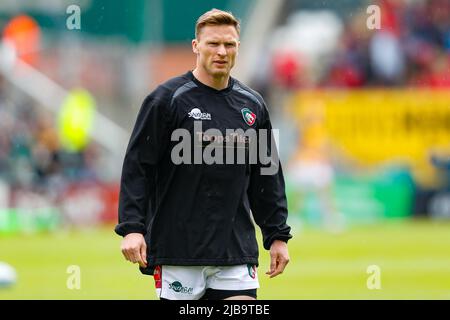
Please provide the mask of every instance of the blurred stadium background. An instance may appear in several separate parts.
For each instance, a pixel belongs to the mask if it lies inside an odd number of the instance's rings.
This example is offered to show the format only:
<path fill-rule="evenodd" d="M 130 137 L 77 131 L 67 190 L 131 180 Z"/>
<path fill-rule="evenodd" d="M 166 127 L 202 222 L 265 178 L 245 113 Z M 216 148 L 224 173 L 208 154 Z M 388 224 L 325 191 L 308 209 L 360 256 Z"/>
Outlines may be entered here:
<path fill-rule="evenodd" d="M 143 99 L 158 83 L 192 68 L 195 62 L 190 46 L 196 18 L 213 7 L 231 11 L 242 20 L 241 49 L 234 75 L 262 93 L 269 105 L 274 127 L 279 129 L 279 149 L 284 166 L 293 236 L 290 245 L 291 262 L 283 276 L 269 280 L 263 275 L 268 267 L 268 254 L 261 249 L 259 275 L 262 287 L 259 291 L 260 299 L 450 299 L 450 0 L 315 1 L 311 0 L 216 0 L 212 1 L 138 0 L 126 3 L 118 0 L 25 1 L 1 0 L 0 5 L 0 260 L 0 277 L 8 271 L 5 263 L 14 269 L 17 281 L 10 285 L 0 278 L 0 299 L 155 299 L 153 278 L 139 275 L 137 267 L 124 261 L 119 248 L 121 239 L 112 232 L 117 218 L 118 184 L 124 151 L 138 110 Z M 79 290 L 68 285 L 72 275 L 70 266 L 78 266 L 81 273 Z M 380 289 L 370 289 L 372 264 L 379 268 Z M 373 29 L 379 8 L 381 27 Z"/>

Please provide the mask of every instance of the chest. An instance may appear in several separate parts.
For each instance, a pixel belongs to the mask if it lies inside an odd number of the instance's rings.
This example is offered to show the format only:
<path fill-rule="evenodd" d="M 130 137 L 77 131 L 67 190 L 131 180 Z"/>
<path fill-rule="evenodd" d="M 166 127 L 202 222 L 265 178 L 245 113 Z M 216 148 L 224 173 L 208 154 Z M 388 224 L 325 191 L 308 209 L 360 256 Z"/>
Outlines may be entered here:
<path fill-rule="evenodd" d="M 216 129 L 225 134 L 227 130 L 234 130 L 241 129 L 244 131 L 251 129 L 256 130 L 260 116 L 256 105 L 244 97 L 234 95 L 195 94 L 194 93 L 175 102 L 174 106 L 176 115 L 175 126 L 178 128 L 182 128 L 194 133 L 199 130 L 204 131 L 212 129 Z"/>

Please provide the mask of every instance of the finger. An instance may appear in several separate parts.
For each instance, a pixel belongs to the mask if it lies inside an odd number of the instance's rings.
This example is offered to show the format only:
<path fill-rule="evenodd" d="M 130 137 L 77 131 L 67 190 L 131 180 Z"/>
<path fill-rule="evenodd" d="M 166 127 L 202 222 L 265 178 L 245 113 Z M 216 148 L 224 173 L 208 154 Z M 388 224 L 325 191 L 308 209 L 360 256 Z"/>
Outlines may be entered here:
<path fill-rule="evenodd" d="M 139 266 L 144 268 L 146 267 L 146 263 L 143 258 L 142 253 L 142 247 L 140 251 L 137 251 L 137 262 L 139 265 Z"/>
<path fill-rule="evenodd" d="M 284 272 L 284 270 L 286 266 L 289 261 L 289 259 L 280 259 L 277 264 L 277 268 L 276 269 L 270 276 L 270 278 L 272 278 Z"/>
<path fill-rule="evenodd" d="M 280 266 L 282 265 L 279 263 L 278 262 L 276 269 L 270 274 L 270 278 L 276 277 L 277 275 L 281 274 L 283 270 L 282 270 Z"/>
<path fill-rule="evenodd" d="M 130 258 L 130 257 L 128 249 L 122 248 L 122 250 L 121 250 L 124 257 L 127 261 L 131 261 Z"/>
<path fill-rule="evenodd" d="M 146 253 L 147 249 L 145 244 L 141 246 L 140 254 L 141 258 L 142 266 L 140 263 L 141 267 L 146 267 L 147 265 Z"/>
<path fill-rule="evenodd" d="M 271 253 L 271 259 L 270 268 L 268 272 L 265 273 L 270 275 L 273 274 L 273 273 L 276 269 L 277 259 L 277 255 L 272 255 Z"/>
<path fill-rule="evenodd" d="M 129 261 L 133 263 L 135 263 L 136 259 L 135 258 L 133 249 L 128 247 L 124 249 L 122 249 L 122 252 L 127 261 Z"/>
<path fill-rule="evenodd" d="M 138 261 L 139 266 L 142 268 L 146 268 L 147 266 L 147 264 L 142 261 Z"/>
<path fill-rule="evenodd" d="M 138 248 L 134 248 L 132 251 L 131 256 L 133 264 L 134 263 L 139 263 L 141 259 L 140 258 L 140 254 Z"/>

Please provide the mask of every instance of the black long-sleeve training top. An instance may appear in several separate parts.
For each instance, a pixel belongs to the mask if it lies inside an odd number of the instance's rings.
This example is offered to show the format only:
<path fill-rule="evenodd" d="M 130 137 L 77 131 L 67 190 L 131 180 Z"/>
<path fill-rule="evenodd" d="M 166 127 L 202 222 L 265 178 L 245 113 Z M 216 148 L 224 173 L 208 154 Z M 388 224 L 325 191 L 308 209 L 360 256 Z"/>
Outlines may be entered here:
<path fill-rule="evenodd" d="M 145 98 L 137 118 L 128 146 L 123 164 L 119 203 L 119 223 L 114 230 L 121 236 L 136 232 L 144 234 L 147 245 L 148 268 L 140 269 L 143 273 L 152 274 L 155 265 L 221 265 L 258 264 L 258 249 L 253 220 L 262 229 L 264 247 L 268 250 L 275 239 L 286 241 L 291 238 L 290 228 L 286 223 L 288 213 L 282 169 L 277 157 L 275 174 L 262 174 L 261 169 L 268 166 L 258 160 L 251 162 L 248 155 L 250 151 L 249 141 L 229 134 L 227 130 L 257 130 L 259 139 L 259 129 L 266 129 L 270 135 L 271 125 L 265 102 L 260 95 L 235 79 L 230 77 L 228 88 L 217 90 L 200 82 L 190 72 L 163 83 Z M 215 142 L 223 145 L 223 164 L 218 161 L 212 164 L 202 159 L 198 164 L 198 155 L 207 154 L 208 144 Z M 236 161 L 240 145 L 247 151 L 245 164 Z M 234 150 L 233 163 L 226 163 L 225 154 Z M 277 151 L 270 138 L 267 141 L 268 153 Z M 234 141 L 231 148 L 225 142 Z M 210 155 L 217 155 L 217 148 Z"/>

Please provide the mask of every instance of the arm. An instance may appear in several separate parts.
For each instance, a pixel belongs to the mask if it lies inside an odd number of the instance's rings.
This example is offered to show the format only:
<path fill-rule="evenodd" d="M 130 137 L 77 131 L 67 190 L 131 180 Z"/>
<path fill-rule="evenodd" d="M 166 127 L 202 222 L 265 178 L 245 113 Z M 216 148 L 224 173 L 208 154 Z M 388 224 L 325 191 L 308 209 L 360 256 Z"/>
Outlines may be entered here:
<path fill-rule="evenodd" d="M 146 267 L 146 244 L 144 238 L 146 231 L 146 221 L 149 208 L 150 195 L 153 190 L 157 163 L 158 163 L 166 145 L 163 141 L 167 138 L 168 133 L 167 126 L 167 116 L 165 105 L 162 101 L 155 98 L 153 93 L 144 100 L 137 118 L 127 149 L 123 164 L 119 200 L 119 222 L 115 229 L 116 233 L 124 237 L 121 248 L 126 259 L 134 263 L 138 263 L 142 267 Z"/>
<path fill-rule="evenodd" d="M 284 180 L 281 166 L 273 137 L 271 132 L 272 128 L 267 110 L 268 109 L 264 108 L 264 116 L 259 129 L 265 129 L 268 134 L 267 145 L 266 149 L 271 161 L 264 165 L 259 158 L 257 164 L 252 166 L 248 193 L 251 209 L 256 223 L 260 226 L 263 237 L 263 245 L 266 250 L 270 250 L 271 262 L 269 274 L 271 278 L 283 272 L 285 267 L 289 261 L 289 256 L 287 248 L 287 242 L 291 237 L 290 232 L 291 228 L 286 223 L 288 214 Z M 262 134 L 258 131 L 258 140 Z"/>

